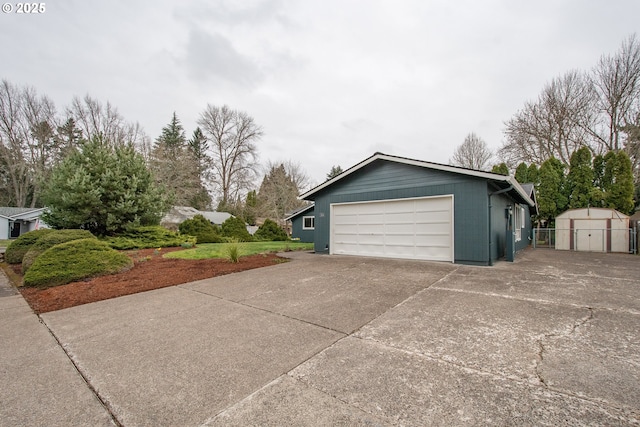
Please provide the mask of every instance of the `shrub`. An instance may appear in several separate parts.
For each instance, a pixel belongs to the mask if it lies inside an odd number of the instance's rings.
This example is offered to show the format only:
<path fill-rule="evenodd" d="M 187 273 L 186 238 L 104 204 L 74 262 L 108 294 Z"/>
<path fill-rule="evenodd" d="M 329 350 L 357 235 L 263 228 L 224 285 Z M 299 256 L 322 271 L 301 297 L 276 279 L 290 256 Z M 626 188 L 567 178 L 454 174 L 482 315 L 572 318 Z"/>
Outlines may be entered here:
<path fill-rule="evenodd" d="M 58 244 L 74 240 L 90 238 L 96 238 L 87 230 L 69 229 L 67 230 L 55 230 L 51 233 L 48 233 L 36 241 L 30 248 L 23 258 L 22 265 L 22 273 L 25 274 L 38 256 L 48 249 Z"/>
<path fill-rule="evenodd" d="M 223 222 L 221 226 L 222 234 L 226 237 L 240 241 L 245 242 L 254 241 L 253 237 L 247 230 L 245 222 L 241 219 L 237 217 L 232 216 Z"/>
<path fill-rule="evenodd" d="M 115 237 L 105 238 L 104 241 L 108 243 L 111 247 L 118 250 L 139 249 L 162 247 L 178 247 L 185 243 L 195 245 L 196 241 L 195 237 L 187 235 L 183 235 L 167 229 L 161 226 L 143 226 L 141 227 L 133 227 Z"/>
<path fill-rule="evenodd" d="M 219 233 L 219 228 L 206 219 L 203 215 L 196 215 L 191 219 L 187 219 L 180 224 L 178 228 L 180 233 L 195 236 L 197 240 L 197 243 L 219 243 L 223 241 Z"/>
<path fill-rule="evenodd" d="M 267 218 L 264 223 L 259 227 L 254 236 L 257 239 L 267 241 L 287 241 L 288 237 L 287 233 L 275 222 Z"/>
<path fill-rule="evenodd" d="M 37 257 L 35 261 L 24 277 L 24 285 L 33 287 L 46 288 L 65 284 L 87 278 L 116 273 L 127 270 L 133 266 L 133 262 L 129 257 L 110 248 L 108 244 L 93 238 L 75 240 L 53 246 Z"/>
<path fill-rule="evenodd" d="M 10 243 L 5 252 L 5 259 L 8 264 L 18 264 L 22 262 L 24 256 L 35 242 L 40 238 L 54 231 L 50 229 L 41 229 L 28 232 L 20 236 L 15 240 Z"/>

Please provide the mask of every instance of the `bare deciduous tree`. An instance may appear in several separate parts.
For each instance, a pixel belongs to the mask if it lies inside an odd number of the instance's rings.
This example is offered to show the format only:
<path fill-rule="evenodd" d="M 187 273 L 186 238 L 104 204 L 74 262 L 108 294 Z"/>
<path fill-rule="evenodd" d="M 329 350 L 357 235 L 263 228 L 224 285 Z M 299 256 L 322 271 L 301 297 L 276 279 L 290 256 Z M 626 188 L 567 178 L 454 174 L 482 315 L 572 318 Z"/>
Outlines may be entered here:
<path fill-rule="evenodd" d="M 484 140 L 483 140 L 474 133 L 470 133 L 465 138 L 464 142 L 456 148 L 450 163 L 454 165 L 477 170 L 485 170 L 488 166 L 489 161 L 492 157 L 492 153 Z"/>
<path fill-rule="evenodd" d="M 210 144 L 212 164 L 212 175 L 220 197 L 219 207 L 223 207 L 239 198 L 240 193 L 250 188 L 255 176 L 257 154 L 256 143 L 262 135 L 262 130 L 249 115 L 244 112 L 230 109 L 228 106 L 218 107 L 209 104 L 201 114 L 197 122 Z"/>
<path fill-rule="evenodd" d="M 37 206 L 41 186 L 52 166 L 53 160 L 57 157 L 58 147 L 54 133 L 57 128 L 55 107 L 52 101 L 45 96 L 39 96 L 33 88 L 28 87 L 20 88 L 4 80 L 0 85 L 0 164 L 3 169 L 2 181 L 5 186 L 2 190 L 5 194 L 8 204 L 20 207 Z"/>
<path fill-rule="evenodd" d="M 572 154 L 580 147 L 589 146 L 589 129 L 593 127 L 595 94 L 586 76 L 578 71 L 571 71 L 547 84 L 535 102 L 527 102 L 522 110 L 518 111 L 515 116 L 506 122 L 505 135 L 507 139 L 499 151 L 499 157 L 512 166 L 521 162 L 541 164 L 547 159 L 553 156 L 560 160 L 563 164 L 568 165 Z"/>
<path fill-rule="evenodd" d="M 109 103 L 103 104 L 99 101 L 90 97 L 88 94 L 84 98 L 74 97 L 70 106 L 65 110 L 68 117 L 73 118 L 86 139 L 90 139 L 95 136 L 100 136 L 105 140 L 117 145 L 130 144 L 139 149 L 144 153 L 147 149 L 148 138 L 139 124 L 127 122 L 119 113 L 116 108 Z"/>
<path fill-rule="evenodd" d="M 624 41 L 616 54 L 602 56 L 593 71 L 591 80 L 598 93 L 598 109 L 601 114 L 603 124 L 601 129 L 593 129 L 591 134 L 609 150 L 618 150 L 622 148 L 620 134 L 626 123 L 634 119 L 634 115 L 640 106 L 640 43 L 635 34 Z"/>

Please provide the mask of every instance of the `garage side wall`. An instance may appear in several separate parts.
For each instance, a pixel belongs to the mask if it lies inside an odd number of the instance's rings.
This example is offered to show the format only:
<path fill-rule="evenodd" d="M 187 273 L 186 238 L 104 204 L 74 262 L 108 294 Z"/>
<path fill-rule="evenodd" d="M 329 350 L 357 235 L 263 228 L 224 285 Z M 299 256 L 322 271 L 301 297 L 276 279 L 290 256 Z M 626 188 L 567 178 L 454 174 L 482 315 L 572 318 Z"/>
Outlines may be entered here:
<path fill-rule="evenodd" d="M 304 217 L 311 216 L 315 216 L 314 209 L 311 209 L 292 219 L 292 237 L 298 239 L 302 242 L 310 243 L 314 241 L 314 237 L 315 231 L 312 229 L 304 229 L 303 225 L 304 223 Z"/>
<path fill-rule="evenodd" d="M 488 217 L 487 184 L 484 180 L 462 175 L 391 162 L 381 161 L 370 164 L 324 190 L 315 196 L 315 251 L 319 253 L 329 253 L 330 235 L 330 204 L 337 203 L 407 198 L 413 197 L 436 196 L 454 194 L 454 262 L 486 265 L 489 259 L 488 238 Z"/>

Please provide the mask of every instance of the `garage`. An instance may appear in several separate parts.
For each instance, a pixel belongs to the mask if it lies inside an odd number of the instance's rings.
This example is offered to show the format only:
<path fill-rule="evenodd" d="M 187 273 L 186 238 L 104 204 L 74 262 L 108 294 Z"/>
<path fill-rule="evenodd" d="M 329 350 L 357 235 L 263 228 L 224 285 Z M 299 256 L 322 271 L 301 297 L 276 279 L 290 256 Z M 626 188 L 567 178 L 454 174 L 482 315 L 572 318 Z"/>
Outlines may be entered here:
<path fill-rule="evenodd" d="M 337 254 L 454 262 L 453 225 L 453 195 L 439 196 L 353 203 L 336 203 L 331 205 L 330 221 L 332 225 L 330 241 L 330 254 Z"/>
<path fill-rule="evenodd" d="M 492 265 L 498 259 L 515 260 L 515 254 L 529 245 L 531 232 L 531 215 L 537 213 L 533 185 L 521 186 L 513 177 L 379 153 L 373 155 L 332 178 L 300 195 L 301 199 L 313 203 L 313 240 L 315 253 L 331 255 L 348 255 L 450 262 L 473 265 Z M 303 215 L 290 217 L 294 227 L 301 223 Z"/>

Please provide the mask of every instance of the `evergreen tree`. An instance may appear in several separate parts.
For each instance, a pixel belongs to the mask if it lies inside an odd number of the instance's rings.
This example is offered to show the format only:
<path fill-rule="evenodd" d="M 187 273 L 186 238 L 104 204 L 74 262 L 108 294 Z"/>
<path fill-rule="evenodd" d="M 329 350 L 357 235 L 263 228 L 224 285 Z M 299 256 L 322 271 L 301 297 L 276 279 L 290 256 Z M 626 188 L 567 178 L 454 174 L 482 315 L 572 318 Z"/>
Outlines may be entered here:
<path fill-rule="evenodd" d="M 244 205 L 243 216 L 247 224 L 252 225 L 252 226 L 256 225 L 256 218 L 258 202 L 256 190 L 252 190 L 247 193 L 246 200 Z"/>
<path fill-rule="evenodd" d="M 528 173 L 529 169 L 526 163 L 522 162 L 516 167 L 515 174 L 515 178 L 520 184 L 530 182 L 528 178 Z"/>
<path fill-rule="evenodd" d="M 509 174 L 509 169 L 505 162 L 503 162 L 498 165 L 494 165 L 491 172 L 497 174 L 508 176 Z"/>
<path fill-rule="evenodd" d="M 174 112 L 170 123 L 164 127 L 151 152 L 150 161 L 150 166 L 157 182 L 165 187 L 176 205 L 183 206 L 191 206 L 200 209 L 207 209 L 210 205 L 210 198 L 201 181 L 196 161 L 188 145 L 182 125 Z"/>
<path fill-rule="evenodd" d="M 57 127 L 57 132 L 55 137 L 59 148 L 59 160 L 64 159 L 75 148 L 80 144 L 83 139 L 83 133 L 77 126 L 75 121 L 73 118 L 69 118 L 65 123 Z"/>
<path fill-rule="evenodd" d="M 334 165 L 326 176 L 326 180 L 330 180 L 337 176 L 343 172 L 342 168 L 338 165 L 336 166 Z"/>
<path fill-rule="evenodd" d="M 564 211 L 567 206 L 567 198 L 564 192 L 565 183 L 564 166 L 558 159 L 551 157 L 542 164 L 539 170 L 539 184 L 537 196 L 539 215 L 540 219 L 546 221 L 549 225 L 556 216 Z"/>
<path fill-rule="evenodd" d="M 171 121 L 167 126 L 163 127 L 161 135 L 156 142 L 156 146 L 162 146 L 170 151 L 184 148 L 186 141 L 185 132 L 175 112 L 174 111 Z"/>
<path fill-rule="evenodd" d="M 527 181 L 524 182 L 535 184 L 533 185 L 537 187 L 539 183 L 539 170 L 536 164 L 532 163 L 529 167 L 528 169 L 527 176 Z"/>
<path fill-rule="evenodd" d="M 283 164 L 276 165 L 278 166 L 273 166 L 263 179 L 258 194 L 258 206 L 259 216 L 266 218 L 275 218 L 280 225 L 284 225 L 284 219 L 288 213 L 304 205 L 304 203 L 298 199 L 299 190 L 292 178 L 287 172 Z"/>
<path fill-rule="evenodd" d="M 200 183 L 199 188 L 191 199 L 191 206 L 200 209 L 209 209 L 212 204 L 212 199 L 207 187 L 208 176 L 210 176 L 209 169 L 211 165 L 211 159 L 207 152 L 209 147 L 206 138 L 199 127 L 193 133 L 192 138 L 187 141 L 188 150 L 196 166 L 198 177 Z"/>
<path fill-rule="evenodd" d="M 567 192 L 569 203 L 569 208 L 573 209 L 580 208 L 585 208 L 592 205 L 592 196 L 594 193 L 594 172 L 592 164 L 591 153 L 587 147 L 582 147 L 574 152 L 571 156 L 570 161 L 570 168 L 567 177 Z"/>
<path fill-rule="evenodd" d="M 602 182 L 602 188 L 604 195 L 604 207 L 615 209 L 626 214 L 633 214 L 635 205 L 633 198 L 634 194 L 633 175 L 630 159 L 625 152 L 621 151 L 616 152 L 610 151 L 604 157 L 605 164 Z"/>
<path fill-rule="evenodd" d="M 114 235 L 131 226 L 158 224 L 162 216 L 168 210 L 168 204 L 160 188 L 156 186 L 143 158 L 131 145 L 116 145 L 99 137 L 95 137 L 90 141 L 82 143 L 80 149 L 71 153 L 65 160 L 54 168 L 43 193 L 43 199 L 48 209 L 43 215 L 43 220 L 54 228 L 79 228 L 88 230 L 97 235 Z"/>

